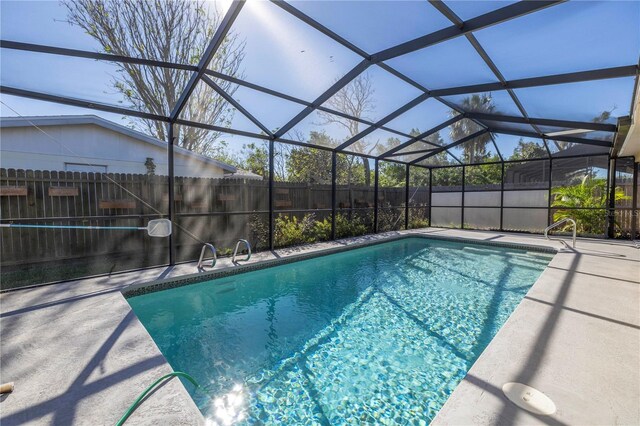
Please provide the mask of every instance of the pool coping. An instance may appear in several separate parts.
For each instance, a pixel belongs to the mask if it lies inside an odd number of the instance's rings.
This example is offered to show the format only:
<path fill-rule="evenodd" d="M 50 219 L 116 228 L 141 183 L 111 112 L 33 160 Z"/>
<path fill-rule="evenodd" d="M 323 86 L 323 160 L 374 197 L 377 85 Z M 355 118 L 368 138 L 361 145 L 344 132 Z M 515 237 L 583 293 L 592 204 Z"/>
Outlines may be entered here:
<path fill-rule="evenodd" d="M 174 277 L 133 284 L 125 288 L 121 292 L 126 299 L 146 294 L 198 283 L 249 272 L 297 262 L 338 253 L 387 243 L 400 240 L 413 238 L 454 242 L 465 243 L 477 245 L 492 246 L 552 254 L 557 254 L 558 250 L 551 247 L 494 241 L 482 241 L 466 238 L 416 234 L 408 234 L 396 235 L 374 240 L 366 241 L 335 247 L 313 249 L 313 245 L 309 246 L 310 251 L 298 254 L 293 254 L 278 258 L 261 260 L 257 262 L 248 264 L 237 264 L 233 266 L 228 266 L 215 270 L 200 272 Z"/>

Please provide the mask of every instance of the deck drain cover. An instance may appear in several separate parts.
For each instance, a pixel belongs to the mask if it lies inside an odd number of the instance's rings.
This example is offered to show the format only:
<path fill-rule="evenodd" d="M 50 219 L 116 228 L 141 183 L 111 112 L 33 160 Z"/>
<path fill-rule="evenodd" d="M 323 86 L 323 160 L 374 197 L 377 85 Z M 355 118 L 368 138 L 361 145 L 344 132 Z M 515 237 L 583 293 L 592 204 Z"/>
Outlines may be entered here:
<path fill-rule="evenodd" d="M 536 414 L 541 415 L 550 415 L 556 413 L 556 407 L 553 401 L 548 397 L 538 390 L 526 385 L 519 383 L 511 382 L 503 385 L 502 389 L 507 398 L 519 407 Z"/>

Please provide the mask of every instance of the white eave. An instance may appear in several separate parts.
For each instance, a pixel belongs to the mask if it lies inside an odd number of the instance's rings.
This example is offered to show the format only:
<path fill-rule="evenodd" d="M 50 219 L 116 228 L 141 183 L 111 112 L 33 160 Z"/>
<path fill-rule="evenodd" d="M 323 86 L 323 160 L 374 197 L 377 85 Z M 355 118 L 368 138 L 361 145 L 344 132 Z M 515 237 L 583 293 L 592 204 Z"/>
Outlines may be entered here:
<path fill-rule="evenodd" d="M 634 156 L 636 161 L 640 161 L 640 78 L 636 84 L 635 96 L 631 118 L 631 125 L 628 133 L 618 154 L 620 157 L 625 156 Z"/>

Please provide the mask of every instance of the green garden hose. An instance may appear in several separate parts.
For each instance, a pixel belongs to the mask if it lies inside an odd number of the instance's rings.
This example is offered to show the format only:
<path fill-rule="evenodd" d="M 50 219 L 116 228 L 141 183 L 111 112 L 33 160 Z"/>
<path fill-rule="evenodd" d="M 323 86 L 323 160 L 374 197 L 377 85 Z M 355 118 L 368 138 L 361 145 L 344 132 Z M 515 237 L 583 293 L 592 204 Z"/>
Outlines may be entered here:
<path fill-rule="evenodd" d="M 116 424 L 116 426 L 122 426 L 129 417 L 137 408 L 148 393 L 160 383 L 166 379 L 171 377 L 176 376 L 182 377 L 190 381 L 196 388 L 196 389 L 200 388 L 199 384 L 189 375 L 183 372 L 173 372 L 163 376 L 157 380 L 144 390 L 124 414 Z"/>

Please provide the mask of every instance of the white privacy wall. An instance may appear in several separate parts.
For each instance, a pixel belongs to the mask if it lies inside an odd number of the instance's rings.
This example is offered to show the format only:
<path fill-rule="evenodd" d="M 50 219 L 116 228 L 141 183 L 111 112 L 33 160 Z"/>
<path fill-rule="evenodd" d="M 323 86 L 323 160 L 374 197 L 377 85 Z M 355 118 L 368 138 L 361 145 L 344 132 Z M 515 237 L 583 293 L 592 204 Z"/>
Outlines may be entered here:
<path fill-rule="evenodd" d="M 540 232 L 547 226 L 548 216 L 548 189 L 540 189 L 540 190 L 504 191 L 503 200 L 503 229 L 515 231 L 533 231 Z M 469 228 L 486 229 L 500 229 L 500 220 L 501 191 L 490 191 L 474 192 L 470 191 L 464 193 L 464 225 Z M 462 192 L 433 192 L 432 197 L 431 220 L 432 226 L 453 227 L 460 227 L 462 219 Z"/>
<path fill-rule="evenodd" d="M 548 201 L 549 193 L 547 189 L 542 190 L 510 191 L 504 191 L 504 206 L 503 229 L 508 230 L 516 230 L 541 232 L 547 226 L 548 218 Z"/>
<path fill-rule="evenodd" d="M 455 227 L 460 227 L 462 216 L 462 208 L 457 206 L 462 206 L 462 192 L 433 192 L 432 195 L 431 222 L 432 226 Z"/>

